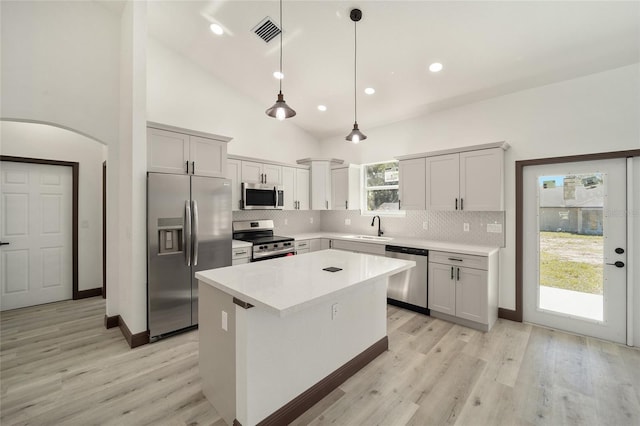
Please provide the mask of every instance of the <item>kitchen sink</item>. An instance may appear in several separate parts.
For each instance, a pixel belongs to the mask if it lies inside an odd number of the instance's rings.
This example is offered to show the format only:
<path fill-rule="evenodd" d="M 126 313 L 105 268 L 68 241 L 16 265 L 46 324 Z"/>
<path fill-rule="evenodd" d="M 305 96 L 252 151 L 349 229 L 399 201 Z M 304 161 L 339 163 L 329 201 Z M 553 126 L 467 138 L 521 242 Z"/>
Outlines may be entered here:
<path fill-rule="evenodd" d="M 383 242 L 390 241 L 394 238 L 388 237 L 383 237 L 364 235 L 346 235 L 342 237 L 352 239 L 370 241 L 379 241 Z"/>

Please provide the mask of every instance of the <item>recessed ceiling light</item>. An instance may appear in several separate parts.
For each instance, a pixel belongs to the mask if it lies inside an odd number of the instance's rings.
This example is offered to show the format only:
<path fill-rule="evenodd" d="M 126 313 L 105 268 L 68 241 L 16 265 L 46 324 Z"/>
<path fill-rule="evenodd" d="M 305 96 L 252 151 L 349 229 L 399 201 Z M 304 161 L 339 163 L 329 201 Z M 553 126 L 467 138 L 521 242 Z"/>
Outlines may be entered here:
<path fill-rule="evenodd" d="M 323 112 L 327 110 L 327 107 L 324 105 L 318 105 L 317 108 L 318 110 Z"/>
<path fill-rule="evenodd" d="M 443 69 L 443 65 L 441 63 L 435 62 L 437 63 L 433 63 L 429 66 L 429 70 L 432 72 L 438 72 L 442 70 Z"/>
<path fill-rule="evenodd" d="M 365 88 L 364 92 L 369 95 L 371 95 L 375 93 L 375 89 L 370 87 L 366 88 Z"/>
<path fill-rule="evenodd" d="M 275 71 L 273 74 L 274 78 L 279 79 L 279 80 L 284 78 L 284 74 L 279 71 Z"/>
<path fill-rule="evenodd" d="M 218 35 L 222 35 L 224 32 L 223 28 L 218 24 L 214 23 L 213 22 L 210 26 L 211 31 L 215 34 Z"/>

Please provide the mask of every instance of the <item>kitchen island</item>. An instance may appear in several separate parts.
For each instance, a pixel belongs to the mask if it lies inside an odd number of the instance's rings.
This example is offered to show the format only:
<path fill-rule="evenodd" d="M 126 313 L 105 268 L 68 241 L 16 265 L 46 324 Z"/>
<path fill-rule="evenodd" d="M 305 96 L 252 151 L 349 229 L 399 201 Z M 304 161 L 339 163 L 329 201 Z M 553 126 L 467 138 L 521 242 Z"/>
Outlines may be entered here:
<path fill-rule="evenodd" d="M 199 282 L 199 331 L 200 349 L 199 358 L 203 392 L 227 424 L 253 425 L 258 424 L 287 424 L 388 348 L 386 329 L 386 300 L 387 280 L 389 276 L 412 268 L 416 262 L 334 250 L 324 250 L 306 254 L 199 272 L 195 275 Z M 340 268 L 335 272 L 324 271 L 329 267 Z"/>

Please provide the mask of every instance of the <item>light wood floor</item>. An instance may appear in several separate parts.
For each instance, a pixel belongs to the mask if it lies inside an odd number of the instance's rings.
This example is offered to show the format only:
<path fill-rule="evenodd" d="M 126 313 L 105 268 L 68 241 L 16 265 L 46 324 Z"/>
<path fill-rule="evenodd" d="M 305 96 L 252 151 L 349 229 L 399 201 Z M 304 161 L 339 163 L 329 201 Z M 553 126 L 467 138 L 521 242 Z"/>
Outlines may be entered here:
<path fill-rule="evenodd" d="M 640 351 L 622 346 L 523 324 L 500 320 L 490 333 L 483 333 L 390 306 L 388 310 L 389 351 L 379 357 L 297 420 L 295 425 L 445 425 L 640 425 Z M 109 330 L 103 328 L 104 302 L 100 297 L 78 301 L 69 301 L 1 313 L 0 320 L 0 424 L 67 425 L 223 425 L 222 421 L 201 393 L 197 359 L 198 333 L 194 331 L 130 350 L 117 328 Z"/>

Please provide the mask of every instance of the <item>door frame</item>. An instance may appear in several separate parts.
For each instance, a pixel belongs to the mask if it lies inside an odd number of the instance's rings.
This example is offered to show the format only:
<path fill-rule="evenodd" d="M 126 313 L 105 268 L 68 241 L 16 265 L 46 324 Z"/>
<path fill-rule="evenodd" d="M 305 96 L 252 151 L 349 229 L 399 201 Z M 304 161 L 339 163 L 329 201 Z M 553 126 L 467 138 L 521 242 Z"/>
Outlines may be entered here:
<path fill-rule="evenodd" d="M 72 299 L 74 300 L 96 296 L 96 289 L 78 291 L 78 212 L 79 172 L 79 162 L 74 162 L 22 157 L 9 156 L 5 155 L 0 155 L 0 161 L 59 166 L 66 166 L 72 168 Z"/>
<path fill-rule="evenodd" d="M 515 196 L 516 212 L 516 240 L 515 267 L 516 271 L 515 306 L 515 310 L 499 308 L 499 317 L 519 322 L 523 322 L 523 253 L 524 249 L 523 226 L 523 202 L 524 198 L 523 181 L 523 168 L 527 166 L 555 164 L 620 158 L 636 157 L 640 156 L 640 149 L 629 150 L 599 153 L 568 156 L 560 157 L 554 157 L 516 161 L 515 164 L 516 183 L 515 188 L 516 192 Z"/>

